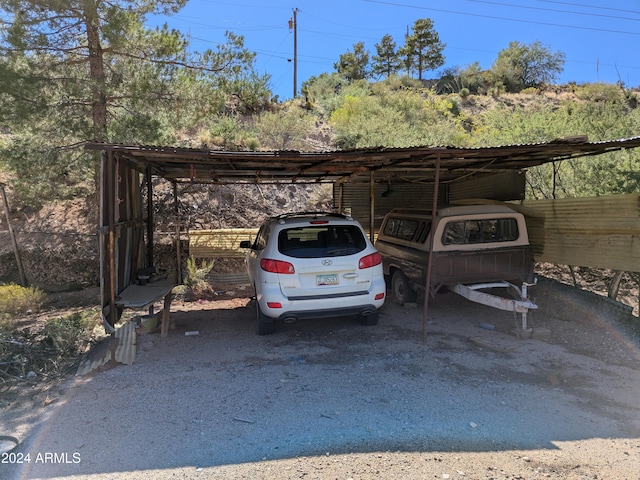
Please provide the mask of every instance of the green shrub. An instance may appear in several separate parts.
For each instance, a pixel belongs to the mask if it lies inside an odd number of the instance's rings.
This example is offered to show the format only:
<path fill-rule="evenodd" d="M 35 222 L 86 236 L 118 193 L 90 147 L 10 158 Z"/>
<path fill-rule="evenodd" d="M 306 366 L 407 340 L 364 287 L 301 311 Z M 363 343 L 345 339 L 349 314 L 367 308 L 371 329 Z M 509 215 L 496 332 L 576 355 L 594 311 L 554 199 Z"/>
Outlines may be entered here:
<path fill-rule="evenodd" d="M 624 92 L 620 87 L 614 84 L 596 83 L 581 85 L 575 89 L 575 94 L 578 99 L 590 102 L 623 103 L 624 99 Z"/>
<path fill-rule="evenodd" d="M 64 357 L 77 355 L 82 352 L 85 342 L 91 334 L 92 330 L 95 325 L 97 316 L 94 310 L 88 310 L 73 313 L 67 316 L 58 318 L 54 318 L 47 320 L 42 332 L 43 336 L 43 343 L 54 348 L 57 354 Z"/>
<path fill-rule="evenodd" d="M 193 255 L 188 258 L 186 263 L 187 273 L 184 280 L 184 284 L 194 292 L 202 292 L 208 289 L 209 286 L 206 278 L 214 266 L 214 260 L 208 261 L 204 260 L 199 264 Z"/>
<path fill-rule="evenodd" d="M 4 315 L 17 315 L 26 314 L 29 310 L 34 311 L 38 310 L 41 306 L 45 296 L 44 292 L 34 287 L 24 287 L 14 284 L 0 285 L 0 316 Z"/>
<path fill-rule="evenodd" d="M 282 110 L 273 112 L 264 112 L 254 117 L 254 125 L 256 130 L 256 134 L 261 145 L 271 149 L 283 150 L 287 149 L 292 150 L 298 150 L 303 149 L 305 145 L 304 140 L 308 135 L 312 133 L 314 125 L 314 118 L 304 110 L 295 106 L 286 110 Z"/>

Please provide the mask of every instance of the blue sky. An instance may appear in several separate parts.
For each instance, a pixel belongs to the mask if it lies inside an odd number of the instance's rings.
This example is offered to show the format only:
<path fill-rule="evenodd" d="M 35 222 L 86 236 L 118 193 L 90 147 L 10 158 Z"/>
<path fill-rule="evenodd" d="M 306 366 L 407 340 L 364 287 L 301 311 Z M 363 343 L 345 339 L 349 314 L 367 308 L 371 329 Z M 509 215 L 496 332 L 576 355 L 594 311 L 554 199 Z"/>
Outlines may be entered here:
<path fill-rule="evenodd" d="M 257 54 L 256 65 L 258 72 L 271 74 L 271 88 L 282 100 L 293 97 L 293 33 L 288 24 L 297 8 L 297 43 L 298 47 L 297 92 L 303 82 L 312 76 L 334 71 L 334 63 L 356 43 L 362 41 L 372 57 L 376 45 L 385 34 L 390 34 L 400 47 L 404 42 L 404 35 L 418 18 L 431 18 L 445 48 L 445 65 L 435 72 L 427 72 L 424 78 L 434 78 L 442 68 L 469 65 L 476 61 L 484 68 L 489 69 L 500 51 L 512 41 L 528 44 L 539 41 L 553 51 L 565 52 L 566 58 L 564 73 L 559 77 L 559 83 L 623 82 L 628 87 L 640 87 L 640 3 L 636 0 L 520 0 L 454 0 L 440 1 L 398 0 L 326 0 L 322 1 L 294 0 L 241 0 L 235 1 L 189 0 L 185 8 L 174 16 L 149 19 L 149 25 L 165 22 L 189 36 L 192 50 L 202 51 L 223 42 L 225 30 L 245 37 L 245 47 Z"/>

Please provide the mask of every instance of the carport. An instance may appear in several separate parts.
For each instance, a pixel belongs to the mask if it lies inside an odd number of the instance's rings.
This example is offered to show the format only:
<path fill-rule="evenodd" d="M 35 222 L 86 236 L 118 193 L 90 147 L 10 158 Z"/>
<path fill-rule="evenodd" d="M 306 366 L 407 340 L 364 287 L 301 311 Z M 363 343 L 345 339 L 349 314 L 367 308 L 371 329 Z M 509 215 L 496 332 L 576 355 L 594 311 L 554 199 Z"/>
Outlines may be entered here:
<path fill-rule="evenodd" d="M 320 152 L 281 151 L 253 152 L 233 152 L 216 150 L 96 143 L 87 144 L 86 149 L 102 151 L 100 191 L 100 286 L 105 328 L 111 332 L 122 314 L 122 302 L 118 301 L 154 266 L 153 176 L 160 177 L 172 183 L 175 203 L 176 223 L 176 262 L 181 265 L 178 184 L 278 184 L 329 183 L 333 185 L 335 205 L 340 211 L 352 205 L 346 199 L 350 192 L 366 192 L 367 200 L 366 208 L 350 212 L 369 230 L 372 239 L 377 226 L 377 221 L 389 206 L 386 193 L 394 189 L 408 188 L 409 195 L 400 195 L 405 206 L 429 197 L 429 205 L 435 210 L 439 203 L 464 198 L 479 198 L 504 201 L 524 199 L 524 177 L 526 169 L 547 163 L 592 156 L 640 146 L 640 137 L 590 143 L 586 137 L 570 137 L 539 144 L 476 148 L 435 147 L 374 148 Z M 130 305 L 145 306 L 164 297 L 167 311 L 170 305 L 171 285 L 181 282 L 179 266 L 176 282 L 139 289 L 146 293 Z M 167 321 L 162 324 L 166 336 Z"/>

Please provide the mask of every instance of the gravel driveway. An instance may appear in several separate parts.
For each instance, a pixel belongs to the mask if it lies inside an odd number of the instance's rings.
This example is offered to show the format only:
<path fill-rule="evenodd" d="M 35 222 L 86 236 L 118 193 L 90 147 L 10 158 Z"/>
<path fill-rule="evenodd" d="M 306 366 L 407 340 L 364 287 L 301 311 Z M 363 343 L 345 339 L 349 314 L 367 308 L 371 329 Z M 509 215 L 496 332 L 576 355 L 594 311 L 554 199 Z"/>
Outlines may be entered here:
<path fill-rule="evenodd" d="M 629 339 L 615 322 L 583 300 L 568 299 L 542 285 L 535 294 L 541 308 L 530 320 L 537 338 L 522 340 L 510 333 L 516 322 L 512 314 L 473 304 L 450 292 L 431 300 L 426 343 L 422 341 L 422 306 L 403 307 L 387 301 L 377 326 L 364 327 L 349 318 L 283 325 L 275 335 L 260 337 L 254 333 L 254 305 L 247 297 L 174 306 L 176 326 L 165 339 L 150 334 L 138 336 L 139 351 L 135 363 L 64 382 L 49 405 L 36 410 L 26 407 L 1 416 L 6 431 L 24 440 L 16 453 L 30 456 L 30 463 L 1 465 L 2 478 L 120 478 L 375 479 L 395 478 L 418 479 L 635 479 L 640 477 L 640 360 L 636 341 Z M 196 330 L 200 334 L 186 337 L 184 332 Z"/>

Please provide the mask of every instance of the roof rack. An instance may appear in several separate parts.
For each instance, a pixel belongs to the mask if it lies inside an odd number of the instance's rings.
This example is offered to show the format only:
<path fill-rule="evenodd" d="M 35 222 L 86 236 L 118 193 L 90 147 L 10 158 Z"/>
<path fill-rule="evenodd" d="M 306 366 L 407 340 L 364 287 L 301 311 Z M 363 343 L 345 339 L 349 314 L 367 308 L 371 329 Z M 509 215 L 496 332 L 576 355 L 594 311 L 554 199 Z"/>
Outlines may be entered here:
<path fill-rule="evenodd" d="M 293 217 L 309 216 L 312 217 L 326 216 L 347 219 L 351 218 L 350 216 L 343 214 L 334 212 L 318 211 L 305 211 L 301 212 L 292 212 L 278 215 L 273 218 L 279 219 L 283 219 Z"/>

